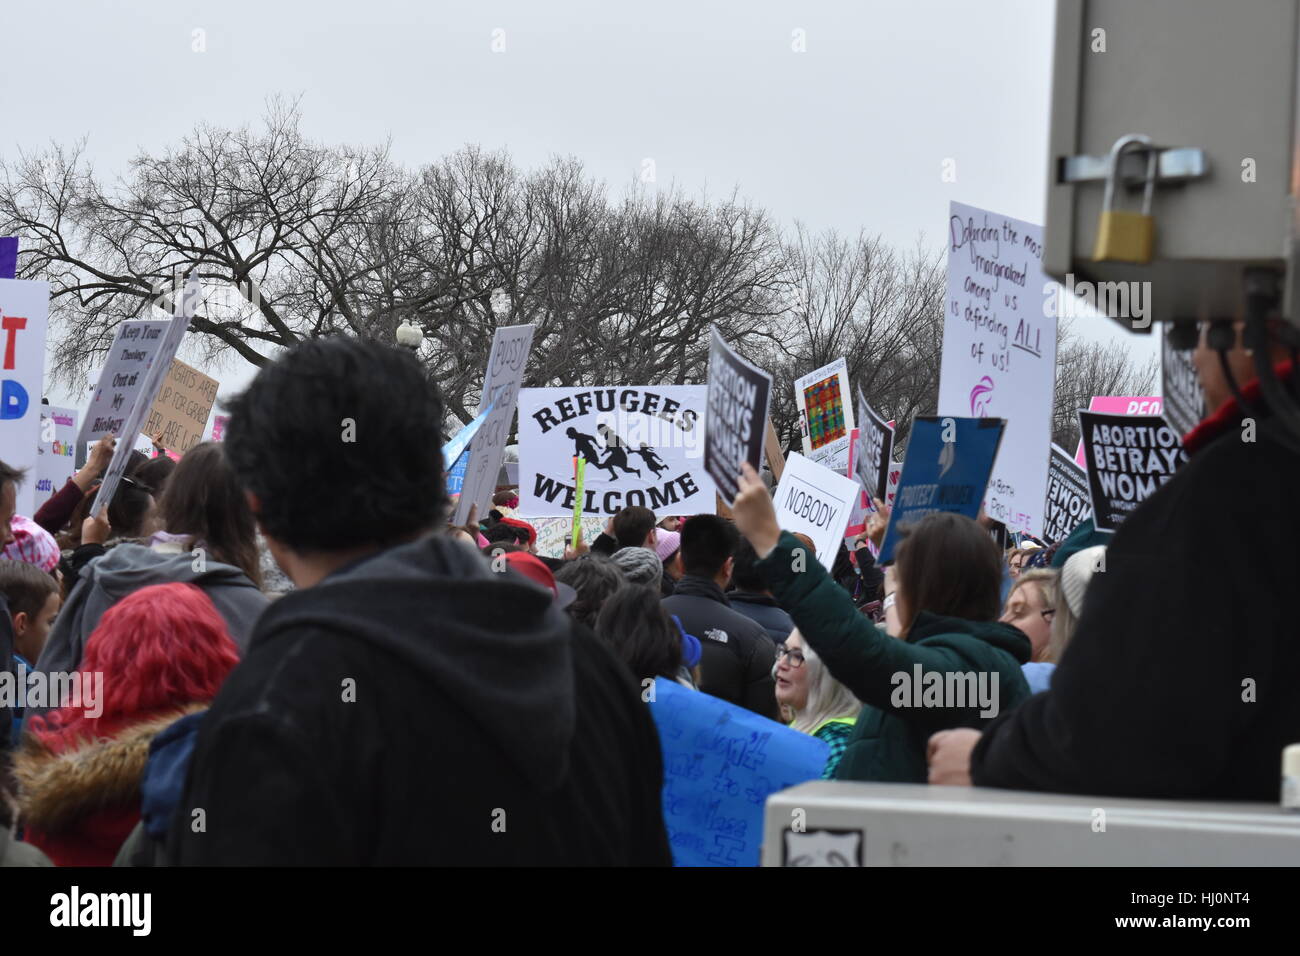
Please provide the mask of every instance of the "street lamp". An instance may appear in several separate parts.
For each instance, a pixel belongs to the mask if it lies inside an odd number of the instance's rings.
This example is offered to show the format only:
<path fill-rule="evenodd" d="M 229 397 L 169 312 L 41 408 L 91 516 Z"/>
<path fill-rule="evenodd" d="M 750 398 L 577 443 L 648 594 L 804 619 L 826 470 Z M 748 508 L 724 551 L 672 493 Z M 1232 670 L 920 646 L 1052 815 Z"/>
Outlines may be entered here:
<path fill-rule="evenodd" d="M 422 330 L 418 327 L 403 321 L 396 330 L 396 340 L 399 345 L 410 349 L 414 352 L 418 351 L 422 344 L 424 337 Z"/>

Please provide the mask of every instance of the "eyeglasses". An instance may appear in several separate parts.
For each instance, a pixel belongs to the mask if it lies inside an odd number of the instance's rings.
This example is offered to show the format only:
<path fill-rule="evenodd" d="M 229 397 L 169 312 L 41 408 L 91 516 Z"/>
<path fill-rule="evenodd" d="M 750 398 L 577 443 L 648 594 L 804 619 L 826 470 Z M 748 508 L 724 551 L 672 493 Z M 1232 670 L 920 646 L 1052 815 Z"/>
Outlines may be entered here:
<path fill-rule="evenodd" d="M 784 644 L 777 646 L 777 657 L 776 657 L 778 664 L 784 658 L 788 657 L 792 668 L 797 668 L 802 667 L 805 661 L 805 657 L 801 651 L 788 649 Z"/>

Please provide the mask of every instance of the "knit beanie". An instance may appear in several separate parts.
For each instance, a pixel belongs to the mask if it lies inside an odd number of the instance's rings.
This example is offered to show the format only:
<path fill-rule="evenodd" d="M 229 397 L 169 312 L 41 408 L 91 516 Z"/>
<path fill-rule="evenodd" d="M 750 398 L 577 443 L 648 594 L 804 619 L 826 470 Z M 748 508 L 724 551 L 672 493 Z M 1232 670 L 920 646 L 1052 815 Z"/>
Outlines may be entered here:
<path fill-rule="evenodd" d="M 612 556 L 614 562 L 620 569 L 629 583 L 648 586 L 658 590 L 660 586 L 663 570 L 661 561 L 654 551 L 639 547 L 627 547 L 619 550 Z"/>
<path fill-rule="evenodd" d="M 661 562 L 666 562 L 680 547 L 680 532 L 667 531 L 660 528 L 655 528 L 655 544 L 654 551 Z"/>
<path fill-rule="evenodd" d="M 1105 545 L 1096 545 L 1077 552 L 1066 560 L 1061 570 L 1060 589 L 1073 616 L 1077 620 L 1081 614 L 1085 593 L 1094 573 L 1098 570 L 1099 565 L 1104 568 Z"/>

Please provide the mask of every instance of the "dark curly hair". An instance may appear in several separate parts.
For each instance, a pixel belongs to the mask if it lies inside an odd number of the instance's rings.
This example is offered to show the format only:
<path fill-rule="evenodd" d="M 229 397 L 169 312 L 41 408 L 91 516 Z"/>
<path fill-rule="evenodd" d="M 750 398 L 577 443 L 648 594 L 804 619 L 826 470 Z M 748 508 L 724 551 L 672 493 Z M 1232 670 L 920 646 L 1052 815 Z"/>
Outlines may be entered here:
<path fill-rule="evenodd" d="M 441 452 L 443 405 L 438 391 L 409 350 L 339 335 L 301 342 L 261 370 L 247 390 L 230 402 L 225 451 L 240 484 L 259 499 L 259 518 L 267 535 L 300 552 L 333 551 L 372 546 L 387 547 L 430 529 L 443 518 L 447 504 Z"/>

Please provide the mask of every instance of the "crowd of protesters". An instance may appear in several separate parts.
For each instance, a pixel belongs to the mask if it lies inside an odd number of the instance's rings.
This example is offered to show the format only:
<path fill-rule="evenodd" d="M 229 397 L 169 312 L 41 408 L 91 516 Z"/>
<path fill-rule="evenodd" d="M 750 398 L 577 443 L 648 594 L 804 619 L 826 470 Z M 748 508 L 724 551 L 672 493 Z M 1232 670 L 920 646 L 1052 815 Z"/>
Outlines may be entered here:
<path fill-rule="evenodd" d="M 1170 798 L 1275 799 L 1281 748 L 1300 739 L 1300 704 L 1285 685 L 1300 667 L 1293 623 L 1277 598 L 1296 577 L 1300 518 L 1288 504 L 1297 453 L 1283 441 L 1239 441 L 1240 411 L 1216 358 L 1197 361 L 1214 414 L 1185 441 L 1193 460 L 1110 535 L 1085 522 L 1056 547 L 998 546 L 988 522 L 940 512 L 905 526 L 891 565 L 873 560 L 890 515 L 879 501 L 865 533 L 823 564 L 807 539 L 780 528 L 767 485 L 747 464 L 728 514 L 666 515 L 625 507 L 595 540 L 539 556 L 537 527 L 519 515 L 517 492 L 505 487 L 464 526 L 449 526 L 442 456 L 444 413 L 440 393 L 408 351 L 336 336 L 302 343 L 271 363 L 231 405 L 225 441 L 194 446 L 178 462 L 136 454 L 107 509 L 94 500 L 116 440 L 101 439 L 80 471 L 29 517 L 13 514 L 23 473 L 0 464 L 0 647 L 7 672 L 32 693 L 6 708 L 0 863 L 17 865 L 356 864 L 670 864 L 661 803 L 663 759 L 644 691 L 656 679 L 718 697 L 829 744 L 825 779 L 950 784 Z M 1208 546 L 1233 556 L 1210 586 L 1204 555 Z M 77 675 L 79 701 L 34 692 Z M 1244 479 L 1256 489 L 1225 502 L 1224 490 Z M 950 694 L 963 681 L 993 693 Z"/>

